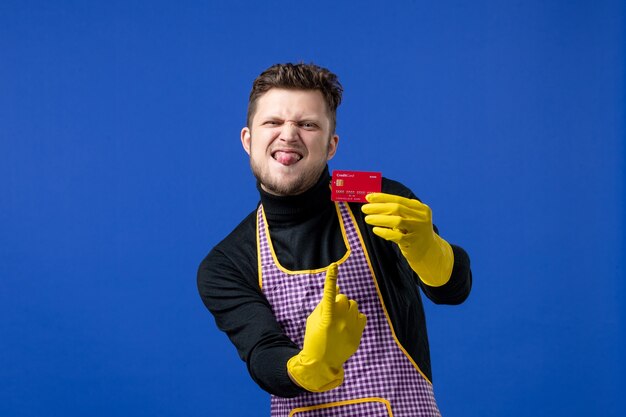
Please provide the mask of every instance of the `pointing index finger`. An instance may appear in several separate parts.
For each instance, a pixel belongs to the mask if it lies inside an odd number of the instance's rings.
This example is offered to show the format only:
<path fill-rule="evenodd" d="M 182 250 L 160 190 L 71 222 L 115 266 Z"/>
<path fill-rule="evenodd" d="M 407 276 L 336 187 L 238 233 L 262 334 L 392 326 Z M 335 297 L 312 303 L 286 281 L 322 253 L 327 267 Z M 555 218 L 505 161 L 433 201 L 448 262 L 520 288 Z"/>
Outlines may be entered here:
<path fill-rule="evenodd" d="M 336 283 L 337 279 L 337 273 L 338 269 L 336 264 L 332 263 L 328 268 L 326 275 L 323 295 L 322 300 L 322 321 L 329 324 L 333 317 L 335 300 L 337 292 L 337 287 Z"/>

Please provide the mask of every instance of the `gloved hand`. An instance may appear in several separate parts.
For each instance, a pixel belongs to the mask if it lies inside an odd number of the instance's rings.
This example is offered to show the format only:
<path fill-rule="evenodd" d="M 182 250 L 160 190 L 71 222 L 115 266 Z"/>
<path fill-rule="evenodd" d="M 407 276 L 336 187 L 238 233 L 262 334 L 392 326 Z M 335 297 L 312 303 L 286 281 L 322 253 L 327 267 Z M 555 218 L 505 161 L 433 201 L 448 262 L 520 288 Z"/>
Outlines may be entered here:
<path fill-rule="evenodd" d="M 432 214 L 430 208 L 417 200 L 384 193 L 371 193 L 366 196 L 368 203 L 362 206 L 362 211 L 366 214 L 365 222 L 373 226 L 373 232 L 384 239 L 397 243 L 403 255 L 412 269 L 417 273 L 422 281 L 430 286 L 441 286 L 449 280 L 454 262 L 454 256 L 451 246 L 433 231 Z"/>
<path fill-rule="evenodd" d="M 326 276 L 323 298 L 307 319 L 303 347 L 300 353 L 289 360 L 287 366 L 290 377 L 300 386 L 312 392 L 325 392 L 342 384 L 344 375 L 343 364 L 357 351 L 367 318 L 358 311 L 358 307 L 356 301 L 348 299 L 346 295 L 340 294 L 336 284 L 337 278 L 337 265 L 333 263 L 329 266 Z"/>

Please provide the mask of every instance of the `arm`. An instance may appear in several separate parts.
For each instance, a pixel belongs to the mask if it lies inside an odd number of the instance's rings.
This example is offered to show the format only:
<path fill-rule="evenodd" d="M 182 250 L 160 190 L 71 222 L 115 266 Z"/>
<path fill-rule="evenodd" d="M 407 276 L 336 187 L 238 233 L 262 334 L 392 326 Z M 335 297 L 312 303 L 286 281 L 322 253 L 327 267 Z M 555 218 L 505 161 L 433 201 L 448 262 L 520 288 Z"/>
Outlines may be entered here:
<path fill-rule="evenodd" d="M 220 248 L 216 246 L 202 262 L 198 270 L 197 281 L 199 293 L 205 305 L 211 312 L 219 329 L 225 332 L 238 351 L 239 355 L 246 363 L 251 377 L 265 391 L 283 397 L 292 397 L 304 391 L 290 380 L 285 363 L 301 350 L 284 334 L 276 321 L 269 305 L 258 286 L 258 280 L 256 270 L 256 250 L 238 252 L 238 259 L 234 260 L 225 254 Z"/>
<path fill-rule="evenodd" d="M 427 297 L 437 304 L 460 304 L 468 297 L 472 284 L 472 277 L 469 256 L 460 246 L 449 244 L 439 237 L 437 227 L 432 225 L 429 212 L 427 228 L 420 225 L 422 232 L 430 232 L 440 244 L 435 247 L 443 250 L 434 253 L 446 253 L 446 249 L 449 250 L 451 260 L 446 268 L 440 268 L 441 274 L 435 282 L 424 278 L 420 272 L 418 262 L 409 262 L 405 255 L 408 250 L 403 251 L 400 244 L 394 244 L 393 248 L 405 265 L 407 273 L 413 275 Z M 412 204 L 421 205 L 419 200 L 412 191 L 400 183 L 387 179 L 383 179 L 383 192 L 412 200 Z M 364 211 L 368 211 L 365 204 Z"/>

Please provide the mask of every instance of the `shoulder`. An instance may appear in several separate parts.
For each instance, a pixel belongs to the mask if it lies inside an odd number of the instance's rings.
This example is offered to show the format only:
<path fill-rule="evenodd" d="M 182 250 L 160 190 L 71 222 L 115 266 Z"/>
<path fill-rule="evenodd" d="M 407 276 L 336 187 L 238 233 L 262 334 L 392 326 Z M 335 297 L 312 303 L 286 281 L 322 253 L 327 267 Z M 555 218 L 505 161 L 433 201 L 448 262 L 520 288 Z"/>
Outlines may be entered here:
<path fill-rule="evenodd" d="M 242 268 L 247 269 L 248 265 L 255 262 L 256 254 L 256 208 L 244 218 L 225 238 L 212 248 L 208 254 L 201 262 L 198 269 L 198 278 L 206 280 L 211 276 L 221 275 L 225 273 L 228 275 L 239 272 L 240 273 Z"/>
<path fill-rule="evenodd" d="M 257 210 L 256 208 L 251 212 L 221 241 L 215 246 L 211 252 L 226 253 L 237 250 L 242 244 L 248 244 L 252 239 L 252 243 L 256 243 L 255 237 L 256 233 L 256 228 Z"/>

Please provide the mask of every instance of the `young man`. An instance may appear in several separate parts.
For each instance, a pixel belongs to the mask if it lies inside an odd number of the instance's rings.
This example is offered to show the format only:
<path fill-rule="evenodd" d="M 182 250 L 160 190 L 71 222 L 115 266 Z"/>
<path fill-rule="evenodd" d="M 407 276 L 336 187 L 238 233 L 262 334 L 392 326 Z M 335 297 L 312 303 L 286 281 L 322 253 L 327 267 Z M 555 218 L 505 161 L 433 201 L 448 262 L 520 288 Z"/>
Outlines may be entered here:
<path fill-rule="evenodd" d="M 441 239 L 432 224 L 431 210 L 400 183 L 383 178 L 382 192 L 368 195 L 368 203 L 333 203 L 330 198 L 330 178 L 326 162 L 336 154 L 339 138 L 335 132 L 336 109 L 340 105 L 342 88 L 334 74 L 313 64 L 283 64 L 271 66 L 254 81 L 249 103 L 247 125 L 241 132 L 241 140 L 257 182 L 262 203 L 207 255 L 198 270 L 198 287 L 202 299 L 215 318 L 218 327 L 230 337 L 256 383 L 272 395 L 271 416 L 439 416 L 433 393 L 428 341 L 419 288 L 436 304 L 459 304 L 467 298 L 472 284 L 468 257 L 464 250 Z"/>

